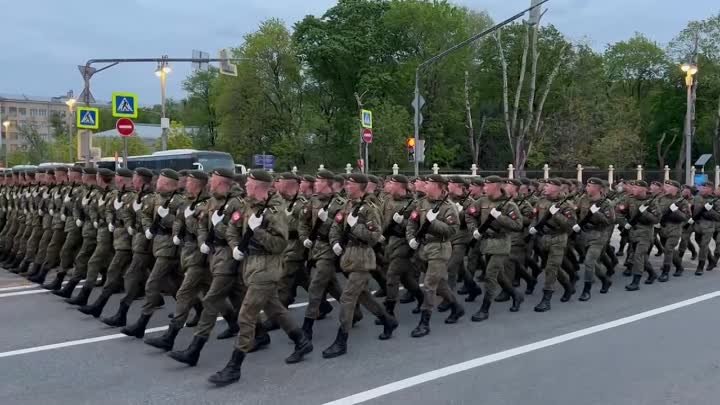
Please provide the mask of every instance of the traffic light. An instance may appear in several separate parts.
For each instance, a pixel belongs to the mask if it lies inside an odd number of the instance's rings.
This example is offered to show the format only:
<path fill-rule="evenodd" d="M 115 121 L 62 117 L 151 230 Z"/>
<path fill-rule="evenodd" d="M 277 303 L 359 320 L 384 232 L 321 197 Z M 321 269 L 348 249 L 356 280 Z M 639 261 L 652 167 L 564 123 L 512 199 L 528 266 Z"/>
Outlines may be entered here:
<path fill-rule="evenodd" d="M 409 138 L 408 137 L 406 141 L 406 145 L 408 156 L 408 161 L 410 162 L 414 162 L 416 158 L 415 154 L 416 150 L 415 145 L 416 147 L 415 138 L 413 137 Z"/>

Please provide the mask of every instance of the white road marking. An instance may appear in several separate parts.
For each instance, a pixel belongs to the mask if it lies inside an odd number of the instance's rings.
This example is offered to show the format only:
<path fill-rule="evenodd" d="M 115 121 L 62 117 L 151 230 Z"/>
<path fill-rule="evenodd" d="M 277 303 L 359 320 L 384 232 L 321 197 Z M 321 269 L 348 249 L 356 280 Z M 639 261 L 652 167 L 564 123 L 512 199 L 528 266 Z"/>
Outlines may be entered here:
<path fill-rule="evenodd" d="M 15 291 L 25 289 L 36 288 L 40 286 L 36 284 L 29 284 L 27 285 L 23 285 L 19 286 L 9 287 L 0 288 L 0 292 L 9 291 Z"/>
<path fill-rule="evenodd" d="M 50 293 L 51 291 L 52 290 L 48 290 L 40 288 L 41 289 L 37 289 L 26 291 L 21 291 L 8 293 L 0 294 L 0 298 L 12 297 L 16 296 L 29 295 L 46 293 Z M 83 284 L 80 284 L 75 287 L 75 289 L 81 288 Z"/>
<path fill-rule="evenodd" d="M 715 298 L 720 296 L 720 290 L 710 293 L 640 313 L 601 324 L 540 341 L 495 353 L 427 372 L 349 396 L 329 402 L 322 405 L 348 405 L 357 404 L 371 400 L 418 385 L 483 366 L 503 360 L 546 348 L 632 323 Z"/>

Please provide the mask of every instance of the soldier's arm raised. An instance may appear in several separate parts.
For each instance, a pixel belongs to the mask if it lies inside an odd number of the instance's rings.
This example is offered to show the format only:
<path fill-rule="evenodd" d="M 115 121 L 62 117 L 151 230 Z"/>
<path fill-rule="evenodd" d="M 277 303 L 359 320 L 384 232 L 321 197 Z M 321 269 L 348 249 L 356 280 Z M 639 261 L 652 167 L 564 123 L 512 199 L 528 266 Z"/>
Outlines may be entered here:
<path fill-rule="evenodd" d="M 443 238 L 448 238 L 456 233 L 459 228 L 459 220 L 457 211 L 453 204 L 445 202 L 440 208 L 437 219 L 431 223 L 428 229 L 428 233 Z"/>
<path fill-rule="evenodd" d="M 264 228 L 262 225 L 253 231 L 253 239 L 263 245 L 263 247 L 272 253 L 277 254 L 282 253 L 287 246 L 288 230 L 288 221 L 285 212 L 285 208 L 282 206 L 268 208 L 265 214 L 264 222 L 267 224 Z"/>
<path fill-rule="evenodd" d="M 496 219 L 497 223 L 507 230 L 515 232 L 523 229 L 523 222 L 522 217 L 516 204 L 512 202 L 508 202 L 503 208 L 503 215 L 501 215 Z"/>
<path fill-rule="evenodd" d="M 358 219 L 358 223 L 350 229 L 351 234 L 358 239 L 372 246 L 376 244 L 382 235 L 381 220 L 378 209 L 365 206 L 358 215 L 365 218 L 364 223 Z"/>

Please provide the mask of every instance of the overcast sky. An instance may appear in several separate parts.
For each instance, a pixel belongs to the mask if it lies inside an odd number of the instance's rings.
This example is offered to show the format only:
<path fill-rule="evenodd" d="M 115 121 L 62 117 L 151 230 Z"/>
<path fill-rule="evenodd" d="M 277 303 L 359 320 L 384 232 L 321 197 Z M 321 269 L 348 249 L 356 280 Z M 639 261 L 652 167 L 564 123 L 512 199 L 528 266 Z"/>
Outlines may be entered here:
<path fill-rule="evenodd" d="M 91 58 L 121 58 L 158 57 L 164 54 L 174 57 L 190 57 L 193 49 L 204 50 L 216 58 L 218 49 L 240 44 L 243 35 L 256 29 L 261 21 L 273 17 L 280 18 L 290 26 L 307 14 L 321 15 L 335 0 L 143 0 L 101 1 L 73 0 L 7 1 L 3 6 L 0 41 L 0 93 L 26 94 L 36 96 L 58 96 L 73 88 L 77 96 L 82 89 L 82 80 L 76 66 Z M 694 0 L 691 7 L 685 7 L 679 0 L 550 0 L 544 23 L 554 23 L 572 42 L 585 41 L 600 51 L 608 44 L 628 38 L 636 31 L 643 33 L 663 46 L 691 20 L 707 18 L 720 10 L 718 0 Z M 129 91 L 138 93 L 142 105 L 158 103 L 160 98 L 159 79 L 153 74 L 155 66 L 148 64 L 125 64 L 97 74 L 92 83 L 92 91 L 97 100 L 109 100 L 111 91 Z M 530 0 L 453 0 L 474 10 L 487 10 L 494 20 L 499 21 L 528 6 Z M 176 65 L 168 80 L 168 96 L 178 99 L 184 96 L 180 83 L 190 71 L 190 65 Z"/>

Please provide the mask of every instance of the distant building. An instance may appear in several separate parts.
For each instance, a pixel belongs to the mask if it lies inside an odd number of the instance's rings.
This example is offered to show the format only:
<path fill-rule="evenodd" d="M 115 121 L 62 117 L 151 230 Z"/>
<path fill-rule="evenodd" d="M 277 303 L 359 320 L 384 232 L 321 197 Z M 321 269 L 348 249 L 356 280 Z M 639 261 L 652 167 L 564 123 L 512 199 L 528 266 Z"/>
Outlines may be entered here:
<path fill-rule="evenodd" d="M 162 134 L 162 130 L 159 124 L 135 123 L 135 131 L 133 136 L 137 137 L 152 151 L 156 151 L 156 145 Z M 118 132 L 114 129 L 110 130 L 94 133 L 94 138 L 114 138 L 119 137 Z M 185 131 L 188 136 L 191 136 L 197 133 L 199 129 L 198 127 L 184 127 Z"/>

